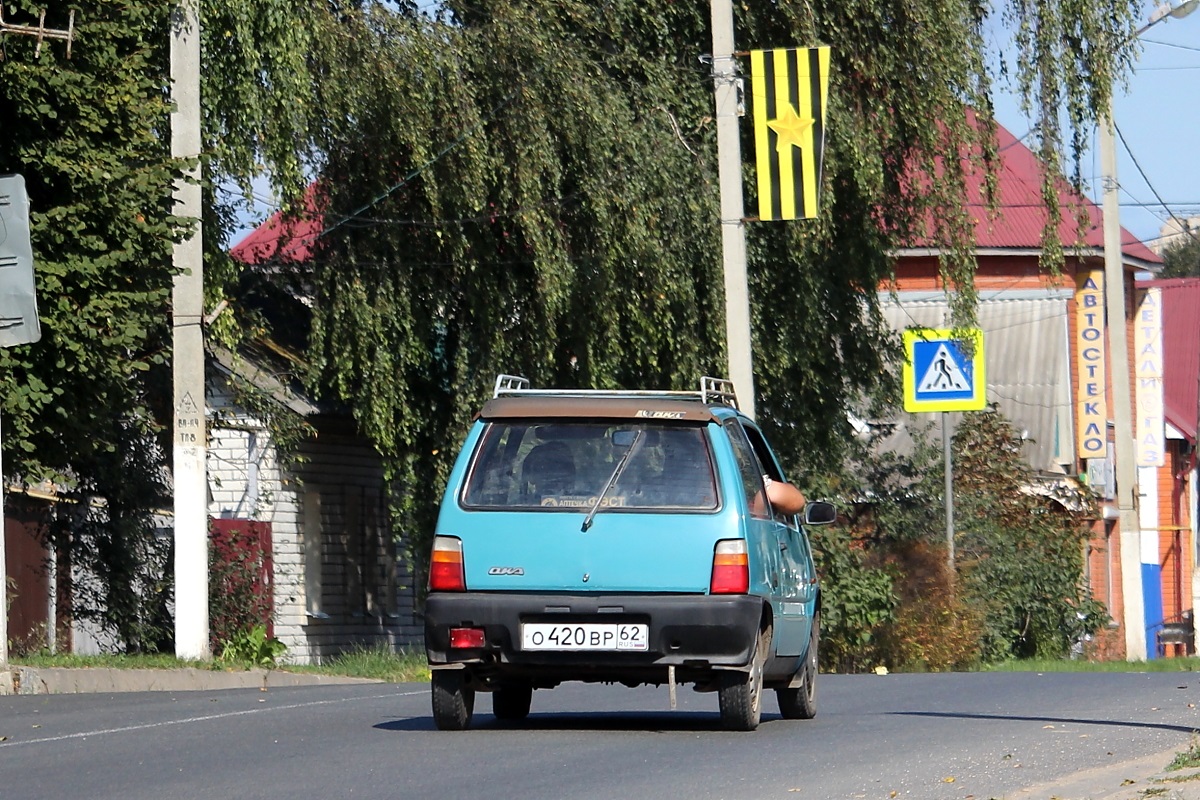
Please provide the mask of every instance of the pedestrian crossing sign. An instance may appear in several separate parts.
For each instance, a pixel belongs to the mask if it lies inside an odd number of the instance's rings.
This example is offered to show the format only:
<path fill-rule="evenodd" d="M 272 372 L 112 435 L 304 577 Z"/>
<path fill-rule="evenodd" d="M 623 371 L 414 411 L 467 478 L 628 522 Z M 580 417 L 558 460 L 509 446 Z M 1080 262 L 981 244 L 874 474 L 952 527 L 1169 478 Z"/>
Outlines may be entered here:
<path fill-rule="evenodd" d="M 904 332 L 905 361 L 903 373 L 905 410 L 910 412 L 959 411 L 981 410 L 986 407 L 986 386 L 982 329 L 959 330 L 957 339 L 954 331 L 942 329 L 912 328 Z"/>

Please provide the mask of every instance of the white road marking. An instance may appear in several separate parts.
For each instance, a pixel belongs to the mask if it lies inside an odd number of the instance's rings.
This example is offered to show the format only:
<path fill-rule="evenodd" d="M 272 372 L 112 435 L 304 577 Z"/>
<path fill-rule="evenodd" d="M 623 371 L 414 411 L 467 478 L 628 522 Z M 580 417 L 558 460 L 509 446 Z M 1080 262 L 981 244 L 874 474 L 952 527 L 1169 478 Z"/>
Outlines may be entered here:
<path fill-rule="evenodd" d="M 266 706 L 251 709 L 136 725 L 74 733 L 26 740 L 0 742 L 0 748 L 60 741 L 157 728 L 161 727 L 235 717 L 264 712 L 285 710 L 363 700 L 413 696 L 422 696 L 427 693 L 419 691 L 381 694 L 368 696 L 315 701 L 277 706 Z"/>

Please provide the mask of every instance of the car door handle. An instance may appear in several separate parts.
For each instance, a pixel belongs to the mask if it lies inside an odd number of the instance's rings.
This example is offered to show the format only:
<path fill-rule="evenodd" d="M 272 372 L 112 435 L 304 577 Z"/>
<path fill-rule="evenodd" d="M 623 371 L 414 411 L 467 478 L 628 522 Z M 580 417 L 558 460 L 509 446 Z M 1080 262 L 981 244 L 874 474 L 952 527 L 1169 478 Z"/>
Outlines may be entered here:
<path fill-rule="evenodd" d="M 786 542 L 779 542 L 779 549 L 782 551 L 786 551 L 788 550 L 788 546 Z"/>

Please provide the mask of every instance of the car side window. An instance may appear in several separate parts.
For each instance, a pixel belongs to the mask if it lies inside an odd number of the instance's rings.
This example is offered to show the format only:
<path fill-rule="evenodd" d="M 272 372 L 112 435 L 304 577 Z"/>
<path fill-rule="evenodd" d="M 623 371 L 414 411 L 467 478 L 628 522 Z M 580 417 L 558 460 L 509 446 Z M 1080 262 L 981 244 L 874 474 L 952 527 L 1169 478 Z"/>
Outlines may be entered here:
<path fill-rule="evenodd" d="M 766 441 L 762 434 L 758 429 L 751 426 L 742 426 L 758 462 L 761 466 L 761 473 L 773 480 L 782 481 L 784 478 Z M 790 516 L 777 512 L 774 517 L 794 528 L 798 524 L 797 519 L 794 515 Z"/>
<path fill-rule="evenodd" d="M 763 473 L 758 460 L 754 453 L 745 431 L 737 419 L 729 419 L 723 423 L 733 450 L 746 499 L 746 503 L 752 517 L 769 520 L 770 514 L 765 498 L 765 487 L 763 483 Z"/>

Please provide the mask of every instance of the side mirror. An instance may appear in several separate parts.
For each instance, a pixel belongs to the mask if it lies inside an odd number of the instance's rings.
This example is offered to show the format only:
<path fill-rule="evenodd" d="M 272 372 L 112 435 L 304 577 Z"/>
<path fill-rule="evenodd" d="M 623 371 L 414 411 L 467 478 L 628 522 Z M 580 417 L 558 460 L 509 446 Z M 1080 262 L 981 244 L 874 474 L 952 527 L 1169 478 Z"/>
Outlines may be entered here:
<path fill-rule="evenodd" d="M 611 438 L 614 448 L 622 450 L 629 448 L 635 442 L 638 431 L 633 429 L 619 429 L 612 432 Z"/>
<path fill-rule="evenodd" d="M 823 501 L 810 501 L 805 505 L 804 518 L 804 525 L 818 525 L 829 524 L 835 522 L 837 517 L 836 507 L 831 503 Z"/>

